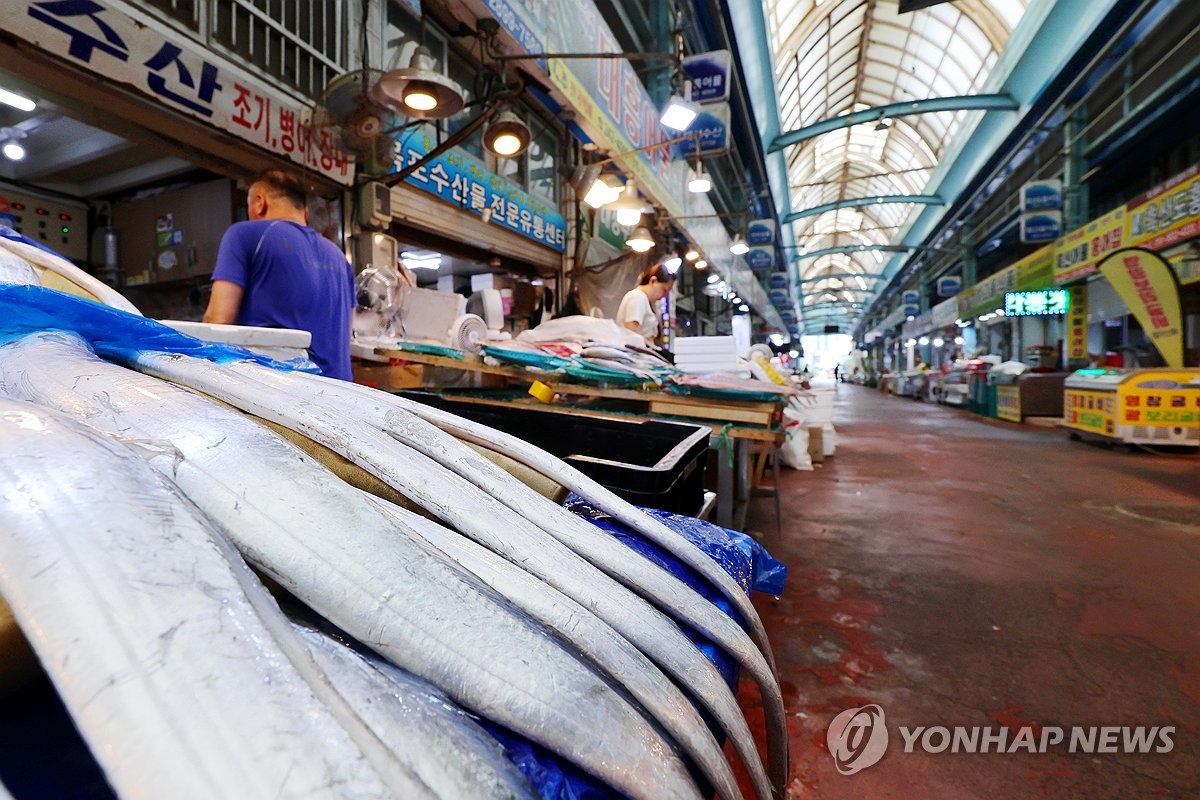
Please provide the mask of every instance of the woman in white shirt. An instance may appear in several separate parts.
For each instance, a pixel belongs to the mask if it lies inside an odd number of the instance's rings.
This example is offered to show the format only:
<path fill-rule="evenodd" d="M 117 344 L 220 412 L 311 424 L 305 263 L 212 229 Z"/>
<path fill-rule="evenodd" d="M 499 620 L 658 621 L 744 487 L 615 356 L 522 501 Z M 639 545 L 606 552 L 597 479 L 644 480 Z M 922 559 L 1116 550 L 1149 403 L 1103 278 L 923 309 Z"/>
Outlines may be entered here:
<path fill-rule="evenodd" d="M 627 292 L 621 302 L 616 315 L 617 324 L 641 334 L 649 347 L 653 346 L 659 332 L 659 315 L 656 307 L 661 300 L 667 296 L 674 285 L 675 276 L 661 263 L 649 268 L 640 278 L 639 285 Z"/>

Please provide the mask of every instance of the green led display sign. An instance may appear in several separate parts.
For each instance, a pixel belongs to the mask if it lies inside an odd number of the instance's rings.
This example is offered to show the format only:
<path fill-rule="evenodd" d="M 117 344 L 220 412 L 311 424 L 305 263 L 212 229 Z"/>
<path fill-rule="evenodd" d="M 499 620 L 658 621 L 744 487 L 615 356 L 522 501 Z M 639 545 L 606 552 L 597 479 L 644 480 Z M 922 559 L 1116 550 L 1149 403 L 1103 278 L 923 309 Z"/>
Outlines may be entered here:
<path fill-rule="evenodd" d="M 1023 316 L 1062 315 L 1067 312 L 1069 305 L 1069 291 L 1064 289 L 1050 289 L 1046 290 L 1017 292 L 1007 292 L 1004 296 L 1004 312 L 1006 316 Z"/>

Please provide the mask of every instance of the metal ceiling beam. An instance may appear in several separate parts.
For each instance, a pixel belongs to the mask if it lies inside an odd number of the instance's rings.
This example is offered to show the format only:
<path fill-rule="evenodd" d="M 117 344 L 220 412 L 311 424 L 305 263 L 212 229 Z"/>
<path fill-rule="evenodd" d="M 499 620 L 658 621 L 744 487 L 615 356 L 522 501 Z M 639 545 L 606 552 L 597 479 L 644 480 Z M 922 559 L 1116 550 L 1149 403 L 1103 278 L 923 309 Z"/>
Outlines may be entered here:
<path fill-rule="evenodd" d="M 787 214 L 780 221 L 782 225 L 801 219 L 845 208 L 856 208 L 872 205 L 908 203 L 927 205 L 942 205 L 945 201 L 938 195 L 881 195 L 856 198 L 849 198 L 831 202 Z"/>
<path fill-rule="evenodd" d="M 972 110 L 1015 110 L 1019 108 L 1018 102 L 1009 94 L 981 94 L 973 95 L 942 97 L 888 104 L 830 118 L 777 136 L 768 147 L 768 153 L 778 152 L 784 148 L 823 134 L 855 125 L 887 118 L 945 111 Z"/>
<path fill-rule="evenodd" d="M 816 276 L 798 281 L 800 285 L 819 282 L 824 280 L 839 279 L 837 280 L 856 279 L 870 280 L 873 281 L 882 279 L 882 276 L 869 274 L 849 273 L 831 273 L 820 276 Z"/>
<path fill-rule="evenodd" d="M 843 253 L 869 252 L 874 251 L 903 253 L 915 248 L 910 247 L 879 244 L 881 245 L 845 245 L 821 249 L 804 253 L 797 253 L 791 257 L 796 260 L 816 258 L 822 256 Z"/>

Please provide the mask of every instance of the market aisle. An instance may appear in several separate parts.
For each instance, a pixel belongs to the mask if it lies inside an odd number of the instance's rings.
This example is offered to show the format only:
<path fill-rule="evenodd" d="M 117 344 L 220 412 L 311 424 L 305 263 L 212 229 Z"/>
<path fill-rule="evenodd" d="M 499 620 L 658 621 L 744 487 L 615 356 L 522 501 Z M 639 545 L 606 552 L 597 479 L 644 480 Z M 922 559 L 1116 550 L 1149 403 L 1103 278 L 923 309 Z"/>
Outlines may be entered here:
<path fill-rule="evenodd" d="M 837 391 L 838 454 L 813 472 L 786 471 L 783 477 L 784 541 L 768 533 L 765 543 L 791 570 L 784 597 L 758 601 L 778 659 L 792 735 L 792 798 L 1127 798 L 1200 797 L 1200 457 L 1114 451 L 1070 441 L 1063 431 L 982 420 L 966 412 L 887 396 L 866 388 L 842 384 Z M 1007 727 L 1009 744 L 1028 726 L 1037 740 L 1047 729 L 1096 726 L 1176 726 L 1170 753 L 1071 753 L 1061 744 L 1044 753 L 949 753 L 905 752 L 900 726 Z M 884 709 L 890 741 L 882 761 L 853 775 L 839 775 L 826 748 L 826 726 L 840 711 L 871 702 Z M 774 532 L 771 503 L 759 501 L 751 514 L 749 529 Z M 743 682 L 743 704 L 753 713 L 756 699 Z"/>

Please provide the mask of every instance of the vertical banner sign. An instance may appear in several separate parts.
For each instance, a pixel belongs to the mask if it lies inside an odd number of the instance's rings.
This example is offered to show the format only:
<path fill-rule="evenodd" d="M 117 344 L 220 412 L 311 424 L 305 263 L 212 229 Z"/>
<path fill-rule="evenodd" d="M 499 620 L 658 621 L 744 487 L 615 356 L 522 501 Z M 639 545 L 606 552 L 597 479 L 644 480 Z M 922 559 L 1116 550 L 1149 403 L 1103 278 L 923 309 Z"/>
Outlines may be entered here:
<path fill-rule="evenodd" d="M 1139 248 L 1127 248 L 1110 254 L 1101 261 L 1098 268 L 1132 312 L 1170 367 L 1180 368 L 1184 366 L 1183 320 L 1177 278 L 1169 263 L 1157 253 Z"/>
<path fill-rule="evenodd" d="M 1087 346 L 1087 331 L 1088 321 L 1087 298 L 1087 284 L 1076 284 L 1069 287 L 1069 303 L 1067 315 L 1066 336 L 1066 362 L 1086 361 L 1088 357 Z"/>

